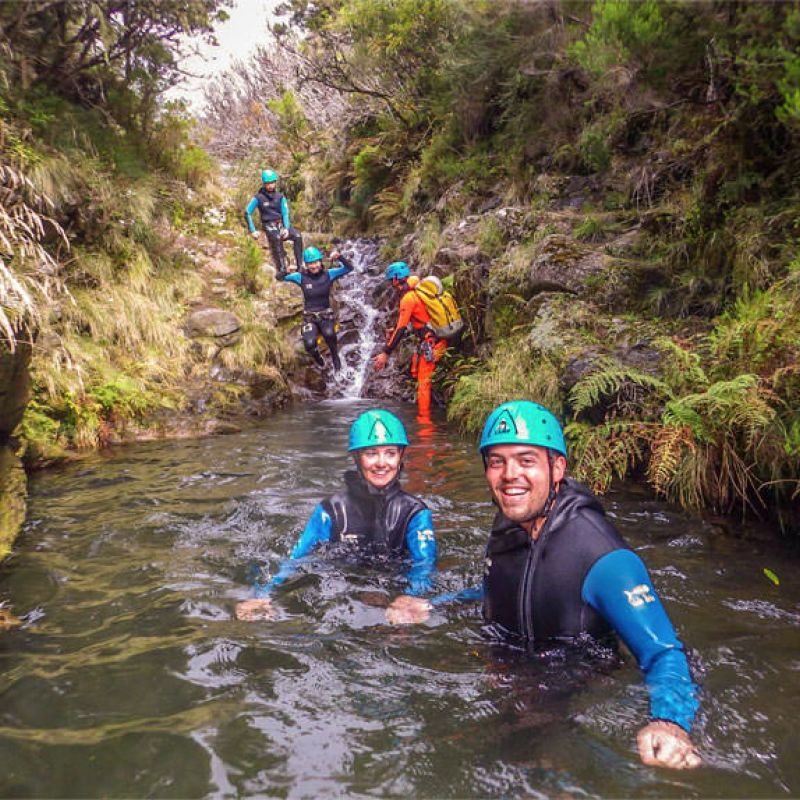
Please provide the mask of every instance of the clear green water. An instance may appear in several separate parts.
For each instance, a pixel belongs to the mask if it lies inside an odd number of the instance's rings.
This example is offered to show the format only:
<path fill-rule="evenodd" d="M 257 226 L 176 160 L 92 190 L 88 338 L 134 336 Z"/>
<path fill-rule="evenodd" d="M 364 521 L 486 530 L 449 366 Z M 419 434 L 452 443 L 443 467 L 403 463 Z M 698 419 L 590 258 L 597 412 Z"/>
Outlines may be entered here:
<path fill-rule="evenodd" d="M 792 545 L 745 527 L 734 535 L 630 491 L 612 493 L 605 501 L 619 528 L 646 560 L 680 633 L 688 643 L 705 696 L 695 735 L 707 765 L 692 774 L 644 768 L 634 752 L 635 732 L 645 719 L 647 700 L 635 664 L 594 676 L 568 665 L 525 662 L 493 649 L 482 637 L 477 605 L 440 609 L 426 625 L 398 630 L 385 625 L 380 604 L 403 589 L 399 575 L 314 561 L 281 593 L 277 622 L 244 624 L 232 618 L 236 601 L 248 597 L 247 572 L 252 564 L 278 567 L 316 502 L 339 485 L 348 422 L 367 405 L 351 401 L 310 405 L 277 414 L 257 429 L 224 438 L 138 445 L 32 478 L 29 519 L 15 553 L 0 570 L 0 597 L 25 619 L 24 627 L 0 635 L 0 795 L 4 797 L 538 797 L 771 797 L 800 795 L 800 767 L 795 733 L 800 691 L 800 592 L 796 578 L 799 556 Z M 419 427 L 403 408 L 412 438 L 406 483 L 433 507 L 442 556 L 439 586 L 445 590 L 478 583 L 483 545 L 492 515 L 474 446 L 440 424 L 420 442 Z M 767 566 L 782 580 L 777 587 L 763 575 Z"/>

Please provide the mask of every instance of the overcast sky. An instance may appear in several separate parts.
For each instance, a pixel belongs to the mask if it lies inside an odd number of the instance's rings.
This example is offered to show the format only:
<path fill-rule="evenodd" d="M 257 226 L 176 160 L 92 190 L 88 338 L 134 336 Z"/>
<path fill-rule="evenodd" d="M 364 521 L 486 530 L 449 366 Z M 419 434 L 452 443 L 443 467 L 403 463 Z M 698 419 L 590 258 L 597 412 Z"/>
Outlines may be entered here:
<path fill-rule="evenodd" d="M 183 64 L 184 68 L 200 77 L 194 78 L 186 78 L 180 86 L 176 87 L 167 94 L 167 98 L 183 98 L 189 101 L 192 107 L 198 110 L 202 102 L 203 85 L 212 77 L 228 68 L 233 60 L 246 60 L 257 44 L 264 43 L 268 37 L 267 23 L 273 9 L 280 0 L 236 0 L 235 6 L 228 10 L 230 18 L 216 28 L 215 34 L 219 43 L 216 47 L 199 43 L 201 53 L 186 60 Z"/>

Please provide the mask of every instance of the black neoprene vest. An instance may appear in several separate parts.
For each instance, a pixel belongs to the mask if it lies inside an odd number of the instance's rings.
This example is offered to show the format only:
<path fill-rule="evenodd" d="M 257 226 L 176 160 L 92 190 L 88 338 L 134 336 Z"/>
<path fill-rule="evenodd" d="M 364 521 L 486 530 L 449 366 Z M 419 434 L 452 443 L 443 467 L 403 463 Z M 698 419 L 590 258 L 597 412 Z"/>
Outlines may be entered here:
<path fill-rule="evenodd" d="M 351 543 L 360 551 L 399 555 L 407 548 L 405 536 L 408 523 L 414 514 L 427 506 L 420 499 L 403 491 L 397 478 L 383 490 L 378 490 L 368 484 L 356 470 L 349 470 L 344 475 L 347 488 L 322 501 L 323 508 L 331 517 L 333 524 L 331 543 L 344 542 Z"/>
<path fill-rule="evenodd" d="M 256 197 L 262 224 L 273 223 L 277 221 L 282 221 L 281 202 L 283 199 L 284 195 L 278 191 L 272 192 L 266 192 L 263 187 L 258 190 Z"/>
<path fill-rule="evenodd" d="M 590 569 L 599 558 L 617 549 L 628 549 L 622 537 L 608 521 L 598 500 L 581 484 L 568 478 L 562 481 L 554 507 L 535 542 L 528 532 L 498 512 L 487 546 L 484 573 L 484 617 L 487 622 L 499 628 L 501 633 L 519 637 L 530 643 L 556 640 L 569 641 L 586 634 L 597 639 L 609 637 L 613 630 L 594 609 L 582 600 L 581 594 L 584 581 Z"/>
<path fill-rule="evenodd" d="M 327 270 L 323 270 L 316 274 L 304 269 L 300 271 L 301 281 L 300 285 L 303 293 L 305 310 L 312 312 L 319 312 L 330 308 L 330 293 L 332 282 Z"/>

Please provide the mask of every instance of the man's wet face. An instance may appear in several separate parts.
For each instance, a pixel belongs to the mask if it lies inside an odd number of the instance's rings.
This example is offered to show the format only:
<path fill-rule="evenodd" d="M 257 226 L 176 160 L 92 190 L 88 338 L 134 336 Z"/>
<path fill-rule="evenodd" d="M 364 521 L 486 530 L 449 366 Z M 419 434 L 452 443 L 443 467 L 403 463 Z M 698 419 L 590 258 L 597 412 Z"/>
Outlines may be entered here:
<path fill-rule="evenodd" d="M 551 483 L 558 483 L 564 476 L 567 461 L 560 455 L 556 455 L 551 466 L 546 448 L 529 445 L 497 445 L 490 448 L 486 455 L 486 478 L 497 505 L 508 519 L 521 523 L 531 520 L 542 511 L 549 495 Z"/>

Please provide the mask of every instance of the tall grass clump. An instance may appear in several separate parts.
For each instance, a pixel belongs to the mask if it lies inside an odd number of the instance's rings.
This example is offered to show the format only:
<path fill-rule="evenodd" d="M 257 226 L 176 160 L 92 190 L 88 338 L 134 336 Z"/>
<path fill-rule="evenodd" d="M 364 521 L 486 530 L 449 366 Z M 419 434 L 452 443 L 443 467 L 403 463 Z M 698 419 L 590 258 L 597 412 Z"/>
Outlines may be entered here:
<path fill-rule="evenodd" d="M 63 284 L 59 276 L 60 268 L 56 261 L 44 247 L 43 242 L 48 233 L 56 236 L 66 244 L 66 238 L 62 227 L 46 213 L 52 209 L 52 201 L 45 195 L 37 192 L 31 181 L 18 170 L 7 164 L 0 164 L 0 341 L 13 352 L 16 348 L 18 336 L 27 336 L 29 341 L 40 318 L 41 305 L 63 290 Z"/>
<path fill-rule="evenodd" d="M 501 402 L 518 399 L 529 399 L 539 402 L 559 414 L 561 407 L 561 400 L 558 384 L 558 374 L 556 368 L 548 358 L 535 358 L 524 337 L 503 341 L 488 362 L 479 363 L 471 373 L 463 375 L 457 380 L 448 410 L 448 419 L 457 423 L 465 432 L 476 433 L 481 429 L 489 413 Z"/>

